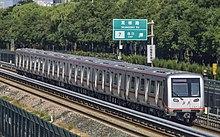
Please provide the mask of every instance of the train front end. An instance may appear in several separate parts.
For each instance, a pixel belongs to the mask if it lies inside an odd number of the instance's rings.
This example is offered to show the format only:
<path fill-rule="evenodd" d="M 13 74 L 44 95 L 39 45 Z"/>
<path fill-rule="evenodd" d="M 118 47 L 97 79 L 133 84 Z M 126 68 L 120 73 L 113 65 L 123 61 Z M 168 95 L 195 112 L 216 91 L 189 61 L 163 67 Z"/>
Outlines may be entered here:
<path fill-rule="evenodd" d="M 168 115 L 177 119 L 183 121 L 187 123 L 191 123 L 195 120 L 197 116 L 202 115 L 204 111 L 204 81 L 202 76 L 198 74 L 188 73 L 190 74 L 177 74 L 168 76 L 167 83 L 168 98 L 166 106 L 166 110 Z"/>

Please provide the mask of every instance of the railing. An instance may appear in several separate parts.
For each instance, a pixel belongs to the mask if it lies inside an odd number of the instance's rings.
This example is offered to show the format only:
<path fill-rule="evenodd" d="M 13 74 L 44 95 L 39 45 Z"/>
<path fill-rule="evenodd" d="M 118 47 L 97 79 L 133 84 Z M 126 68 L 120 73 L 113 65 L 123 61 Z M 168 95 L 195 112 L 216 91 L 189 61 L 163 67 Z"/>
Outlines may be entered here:
<path fill-rule="evenodd" d="M 64 129 L 58 127 L 48 122 L 41 119 L 36 116 L 17 107 L 1 99 L 0 100 L 0 136 L 3 137 L 79 137 L 79 136 L 68 131 Z"/>
<path fill-rule="evenodd" d="M 220 115 L 220 81 L 213 80 L 209 79 L 205 79 L 204 81 L 205 87 L 205 104 L 207 107 L 207 115 L 208 113 L 212 113 L 215 114 Z"/>

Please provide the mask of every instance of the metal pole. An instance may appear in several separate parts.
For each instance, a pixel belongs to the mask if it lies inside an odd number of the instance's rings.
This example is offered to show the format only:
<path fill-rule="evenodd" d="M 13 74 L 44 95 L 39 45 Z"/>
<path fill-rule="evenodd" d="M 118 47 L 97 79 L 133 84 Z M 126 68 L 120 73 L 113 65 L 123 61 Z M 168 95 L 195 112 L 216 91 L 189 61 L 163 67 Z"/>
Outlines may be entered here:
<path fill-rule="evenodd" d="M 153 25 L 154 23 L 152 19 L 151 24 L 152 22 L 151 27 L 151 45 L 155 44 L 153 42 L 154 35 L 153 32 Z M 153 61 L 151 64 L 151 67 L 153 67 Z"/>
<path fill-rule="evenodd" d="M 122 50 L 121 45 L 121 40 L 119 40 L 119 44 L 118 53 L 118 60 L 122 59 L 121 58 L 121 48 Z"/>
<path fill-rule="evenodd" d="M 155 44 L 153 42 L 154 35 L 153 30 L 154 21 L 152 19 L 151 24 L 151 45 Z"/>

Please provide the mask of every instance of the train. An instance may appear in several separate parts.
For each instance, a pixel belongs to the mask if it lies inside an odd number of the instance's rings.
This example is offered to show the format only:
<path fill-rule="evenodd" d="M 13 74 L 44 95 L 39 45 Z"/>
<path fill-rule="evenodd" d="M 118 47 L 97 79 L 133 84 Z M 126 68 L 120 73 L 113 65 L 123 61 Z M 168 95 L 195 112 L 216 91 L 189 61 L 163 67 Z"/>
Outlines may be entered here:
<path fill-rule="evenodd" d="M 116 104 L 122 106 L 142 112 L 170 119 L 174 118 L 189 124 L 193 122 L 196 118 L 204 113 L 205 106 L 204 105 L 204 81 L 202 75 L 194 73 L 188 72 L 155 67 L 151 67 L 143 65 L 133 64 L 127 62 L 115 60 L 66 54 L 55 52 L 35 49 L 23 48 L 16 50 L 16 57 L 15 61 L 16 71 L 19 74 L 46 82 L 52 84 L 69 89 L 74 92 L 76 92 Z"/>

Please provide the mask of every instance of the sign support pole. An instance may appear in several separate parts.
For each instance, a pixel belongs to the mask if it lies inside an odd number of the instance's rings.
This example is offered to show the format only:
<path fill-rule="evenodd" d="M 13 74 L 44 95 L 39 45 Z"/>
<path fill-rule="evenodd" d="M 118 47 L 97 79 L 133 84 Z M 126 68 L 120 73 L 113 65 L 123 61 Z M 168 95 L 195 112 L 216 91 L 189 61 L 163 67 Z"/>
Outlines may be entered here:
<path fill-rule="evenodd" d="M 119 49 L 118 54 L 118 60 L 121 60 L 121 51 L 123 48 L 121 42 L 121 40 L 119 40 L 119 47 L 118 51 Z"/>
<path fill-rule="evenodd" d="M 151 45 L 154 45 L 153 40 L 154 39 L 153 28 L 154 23 L 152 19 L 151 24 Z M 151 64 L 151 67 L 153 67 L 153 61 Z M 154 54 L 155 54 L 155 53 L 154 52 Z"/>
<path fill-rule="evenodd" d="M 146 41 L 148 37 L 148 24 L 151 24 L 153 21 L 149 23 L 148 23 L 147 19 L 113 19 L 113 40 L 119 40 L 119 47 L 117 51 L 117 57 L 119 61 L 122 57 L 121 58 L 123 46 L 121 40 L 135 40 L 142 41 L 140 40 Z M 152 44 L 153 42 L 153 38 L 151 38 Z M 153 31 L 151 33 L 153 36 Z M 150 29 L 153 30 L 153 29 L 154 28 Z M 151 53 L 153 53 L 152 51 Z"/>
<path fill-rule="evenodd" d="M 150 43 L 152 44 L 146 46 L 151 46 L 151 47 L 156 45 L 154 45 L 154 43 L 153 38 L 154 40 L 154 35 L 153 30 L 154 22 L 152 19 L 151 22 L 147 23 L 150 25 L 151 29 L 149 30 L 151 30 L 151 34 L 147 36 L 150 37 L 151 37 L 151 42 Z M 152 48 L 150 52 L 152 56 L 153 54 L 155 58 L 155 46 L 154 49 L 153 51 Z M 151 67 L 153 67 L 153 64 L 151 60 L 147 62 L 150 63 Z M 151 57 L 148 53 L 147 56 L 147 61 L 149 57 L 150 59 Z M 149 53 L 149 52 L 150 51 L 146 52 Z M 149 51 L 149 48 L 147 48 L 148 49 Z"/>
<path fill-rule="evenodd" d="M 151 45 L 154 45 L 153 40 L 154 36 L 153 31 L 153 27 L 154 23 L 152 19 L 151 24 Z"/>

